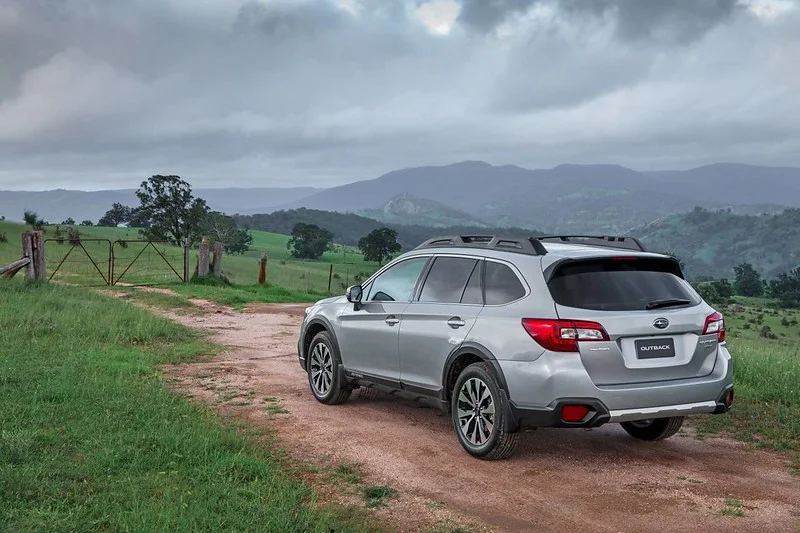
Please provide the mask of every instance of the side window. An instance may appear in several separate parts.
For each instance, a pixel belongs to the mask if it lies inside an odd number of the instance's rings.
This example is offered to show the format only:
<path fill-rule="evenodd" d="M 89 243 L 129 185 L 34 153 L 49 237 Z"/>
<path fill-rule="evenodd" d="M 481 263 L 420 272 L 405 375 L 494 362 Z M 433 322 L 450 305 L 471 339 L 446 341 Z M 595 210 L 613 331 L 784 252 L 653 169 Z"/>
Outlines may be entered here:
<path fill-rule="evenodd" d="M 427 257 L 420 257 L 407 260 L 398 263 L 382 273 L 372 282 L 368 298 L 369 301 L 410 301 L 413 292 L 419 277 L 428 259 Z"/>
<path fill-rule="evenodd" d="M 482 267 L 481 262 L 477 262 L 467 283 L 461 301 L 464 304 L 468 304 L 483 305 L 483 296 L 481 284 L 481 273 Z"/>
<path fill-rule="evenodd" d="M 421 302 L 452 303 L 459 303 L 461 299 L 468 281 L 478 261 L 473 259 L 446 257 L 438 257 L 433 264 L 423 286 L 419 300 Z"/>
<path fill-rule="evenodd" d="M 490 261 L 487 261 L 485 267 L 486 301 L 486 305 L 501 305 L 519 299 L 525 295 L 525 289 L 516 274 L 506 265 Z"/>

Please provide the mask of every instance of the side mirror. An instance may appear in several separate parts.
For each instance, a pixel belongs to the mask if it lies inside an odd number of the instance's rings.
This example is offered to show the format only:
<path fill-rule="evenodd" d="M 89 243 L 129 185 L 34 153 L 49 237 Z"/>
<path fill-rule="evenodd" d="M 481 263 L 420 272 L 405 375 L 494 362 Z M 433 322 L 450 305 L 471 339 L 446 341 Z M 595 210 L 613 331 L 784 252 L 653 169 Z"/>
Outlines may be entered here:
<path fill-rule="evenodd" d="M 362 299 L 363 293 L 362 287 L 359 285 L 353 285 L 348 288 L 346 292 L 346 297 L 348 302 L 356 304 L 360 304 Z"/>

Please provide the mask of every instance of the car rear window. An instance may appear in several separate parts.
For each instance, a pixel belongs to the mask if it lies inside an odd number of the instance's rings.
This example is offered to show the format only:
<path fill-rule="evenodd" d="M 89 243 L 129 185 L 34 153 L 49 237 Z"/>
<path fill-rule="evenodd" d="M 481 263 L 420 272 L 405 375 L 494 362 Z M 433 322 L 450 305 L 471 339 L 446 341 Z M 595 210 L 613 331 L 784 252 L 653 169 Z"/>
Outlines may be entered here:
<path fill-rule="evenodd" d="M 557 267 L 547 284 L 555 303 L 565 306 L 593 310 L 627 311 L 648 309 L 648 305 L 654 302 L 674 300 L 687 300 L 688 302 L 667 307 L 682 307 L 695 305 L 700 302 L 696 294 L 682 277 L 679 268 L 675 262 L 668 260 L 641 258 L 608 258 L 604 259 L 569 262 Z"/>

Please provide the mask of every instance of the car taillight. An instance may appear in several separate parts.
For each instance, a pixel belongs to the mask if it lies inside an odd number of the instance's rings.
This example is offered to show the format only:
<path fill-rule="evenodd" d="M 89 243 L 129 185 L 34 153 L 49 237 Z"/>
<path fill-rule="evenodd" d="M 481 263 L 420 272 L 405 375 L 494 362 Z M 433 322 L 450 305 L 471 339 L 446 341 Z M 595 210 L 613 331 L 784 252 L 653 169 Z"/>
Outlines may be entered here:
<path fill-rule="evenodd" d="M 725 341 L 725 331 L 724 318 L 722 314 L 715 312 L 707 317 L 705 320 L 705 324 L 703 332 L 704 335 L 709 334 L 716 333 L 718 341 L 720 343 Z"/>
<path fill-rule="evenodd" d="M 543 319 L 524 318 L 521 323 L 529 335 L 539 344 L 547 350 L 558 352 L 578 352 L 578 342 L 589 341 L 608 341 L 609 337 L 603 327 L 598 323 L 586 321 Z"/>

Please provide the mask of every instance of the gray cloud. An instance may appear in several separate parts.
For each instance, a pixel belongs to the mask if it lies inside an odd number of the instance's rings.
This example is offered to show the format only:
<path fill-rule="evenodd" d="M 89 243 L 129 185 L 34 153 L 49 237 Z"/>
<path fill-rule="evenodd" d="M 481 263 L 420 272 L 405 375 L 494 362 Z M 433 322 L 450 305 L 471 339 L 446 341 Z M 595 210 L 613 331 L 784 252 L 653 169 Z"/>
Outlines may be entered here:
<path fill-rule="evenodd" d="M 372 176 L 397 167 L 475 159 L 537 167 L 566 162 L 616 162 L 645 168 L 689 165 L 721 160 L 800 165 L 800 77 L 794 63 L 800 55 L 800 10 L 762 0 L 761 11 L 722 2 L 645 2 L 610 0 L 464 2 L 449 36 L 428 30 L 414 13 L 422 4 L 439 10 L 444 0 L 353 0 L 345 10 L 334 0 L 0 0 L 0 187 L 126 187 L 153 173 L 180 173 L 197 185 L 329 185 Z"/>
<path fill-rule="evenodd" d="M 513 15 L 523 13 L 529 9 L 532 5 L 541 0 L 463 0 L 458 20 L 467 26 L 482 32 L 487 32 L 492 30 Z"/>

